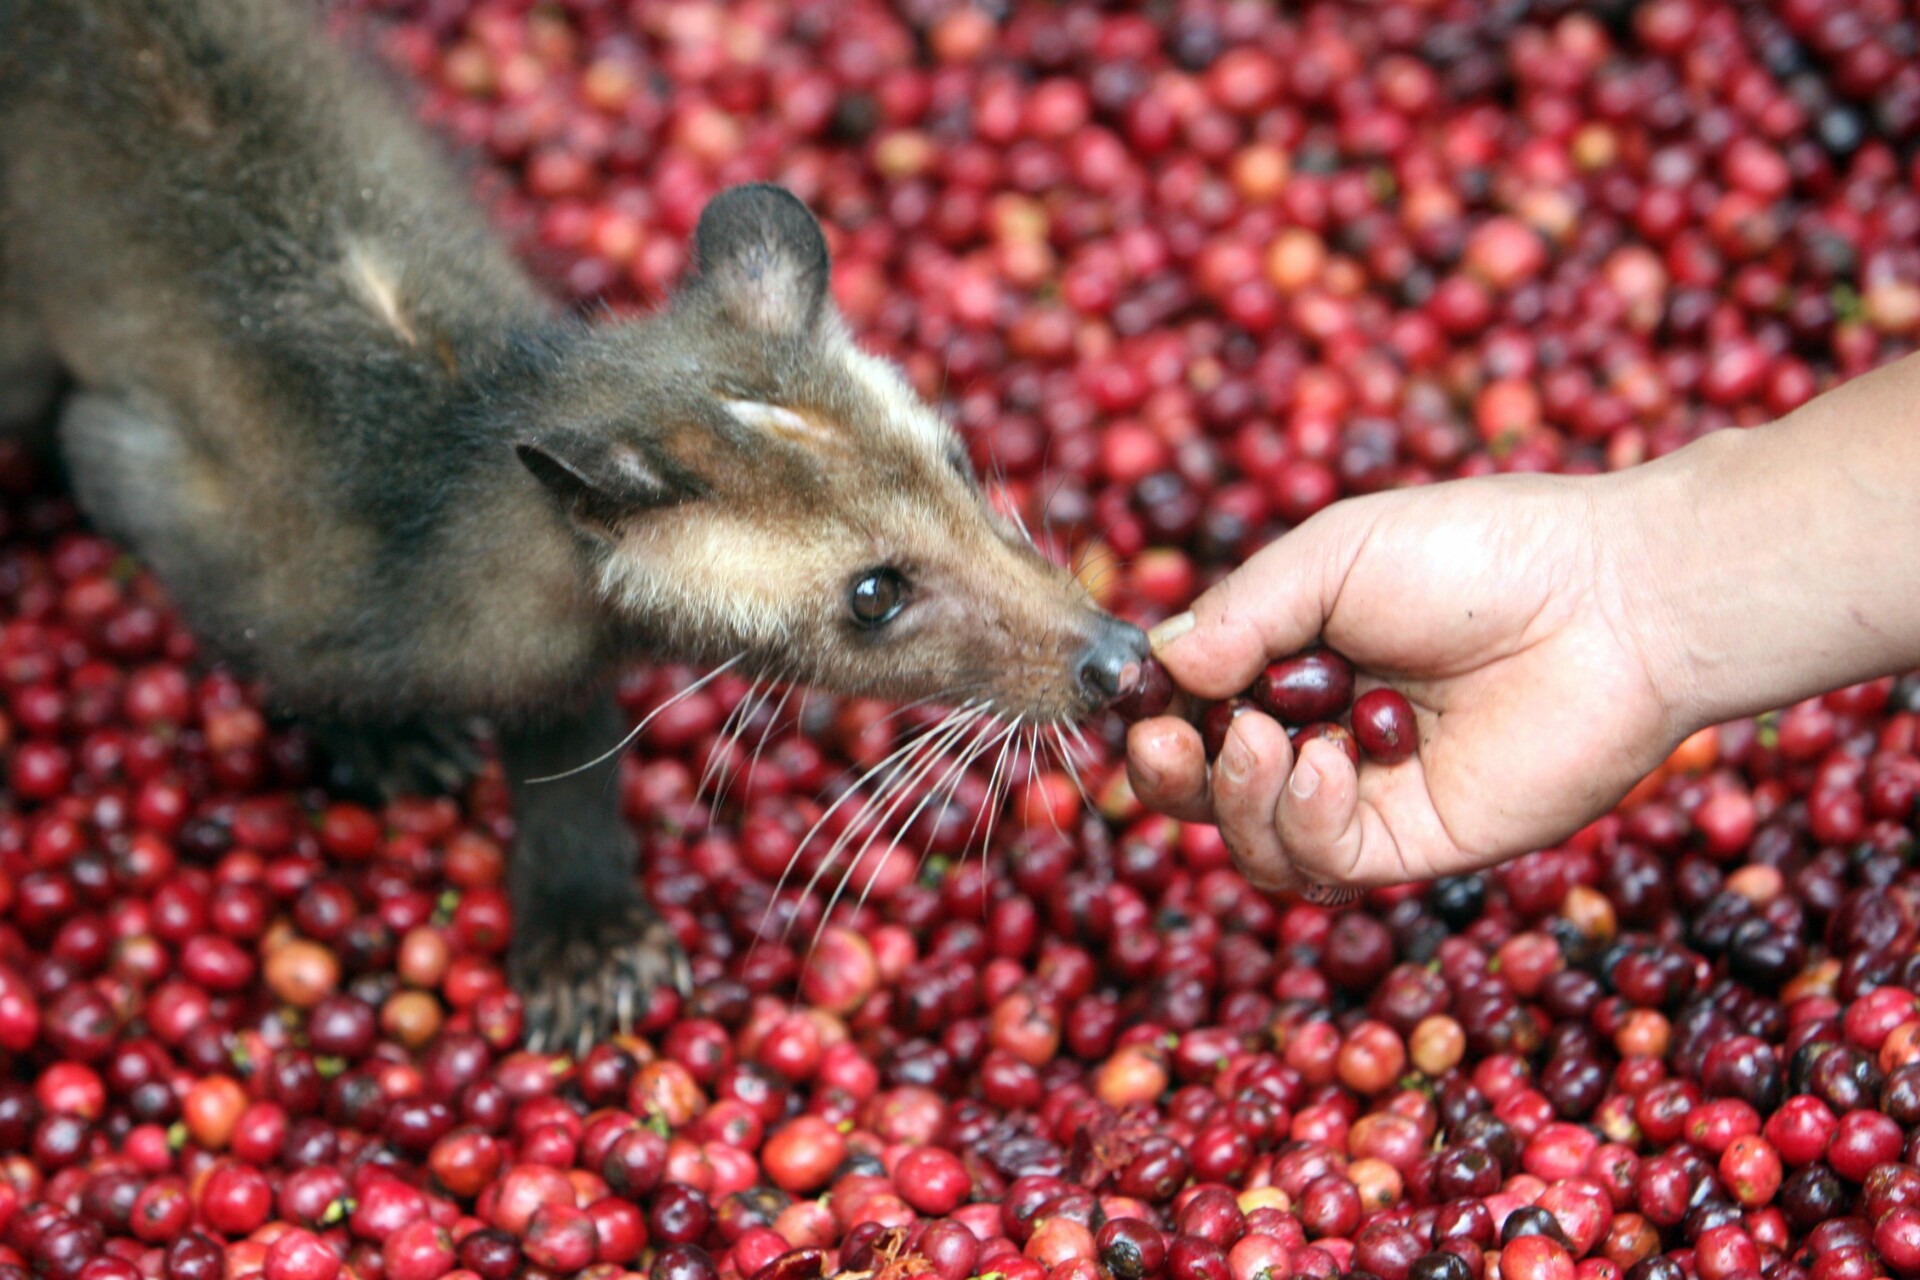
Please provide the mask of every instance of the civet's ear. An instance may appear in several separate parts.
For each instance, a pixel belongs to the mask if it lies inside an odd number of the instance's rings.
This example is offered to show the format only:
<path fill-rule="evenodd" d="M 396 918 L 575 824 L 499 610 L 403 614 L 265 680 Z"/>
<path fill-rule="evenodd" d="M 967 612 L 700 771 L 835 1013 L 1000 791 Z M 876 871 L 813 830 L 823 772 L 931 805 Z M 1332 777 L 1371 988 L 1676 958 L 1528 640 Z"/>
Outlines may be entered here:
<path fill-rule="evenodd" d="M 586 428 L 557 428 L 514 444 L 516 455 L 578 525 L 597 535 L 608 535 L 626 519 L 647 511 L 699 498 L 708 490 L 699 477 L 664 454 L 654 454 Z"/>
<path fill-rule="evenodd" d="M 736 186 L 713 198 L 704 209 L 694 237 L 696 267 L 690 288 L 708 293 L 731 319 L 744 329 L 771 335 L 799 335 L 816 325 L 827 298 L 830 273 L 829 253 L 820 225 L 803 203 L 785 189 L 767 183 Z"/>

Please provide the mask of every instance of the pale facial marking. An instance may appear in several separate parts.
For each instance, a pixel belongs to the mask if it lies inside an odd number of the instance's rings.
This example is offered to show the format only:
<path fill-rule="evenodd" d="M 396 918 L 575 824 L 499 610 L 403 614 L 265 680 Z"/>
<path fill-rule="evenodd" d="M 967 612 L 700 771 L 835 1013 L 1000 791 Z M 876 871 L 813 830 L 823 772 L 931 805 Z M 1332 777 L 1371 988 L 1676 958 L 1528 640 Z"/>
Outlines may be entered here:
<path fill-rule="evenodd" d="M 1004 538 L 957 494 L 855 484 L 835 497 L 851 508 L 800 522 L 761 523 L 751 509 L 722 510 L 689 503 L 661 519 L 636 521 L 600 563 L 599 591 L 620 613 L 648 622 L 670 649 L 696 661 L 723 662 L 743 652 L 756 653 L 783 678 L 900 699 L 941 696 L 961 687 L 1003 709 L 1047 721 L 1076 712 L 1077 698 L 1069 651 L 1086 607 L 1084 592 Z M 854 645 L 848 636 L 849 586 L 864 570 L 897 566 L 909 582 L 909 605 L 892 637 Z"/>
<path fill-rule="evenodd" d="M 944 447 L 947 434 L 939 419 L 919 399 L 890 364 L 846 342 L 844 358 L 849 371 L 883 407 L 886 421 L 909 431 L 937 448 Z"/>
<path fill-rule="evenodd" d="M 645 522 L 628 534 L 602 564 L 600 591 L 632 615 L 668 619 L 692 635 L 728 635 L 746 642 L 769 646 L 784 643 L 791 634 L 789 596 L 799 560 L 809 558 L 805 548 L 785 546 L 772 555 L 764 545 L 766 539 L 750 527 L 727 519 L 689 518 L 666 522 Z"/>
<path fill-rule="evenodd" d="M 400 294 L 399 283 L 394 274 L 380 258 L 377 250 L 361 242 L 352 242 L 344 254 L 342 269 L 349 286 L 374 315 L 408 346 L 418 345 L 418 336 L 407 316 Z"/>
<path fill-rule="evenodd" d="M 823 425 L 791 409 L 782 406 L 755 401 L 726 399 L 722 402 L 731 417 L 742 426 L 782 437 L 797 443 L 808 445 L 821 445 L 833 442 L 833 432 Z"/>

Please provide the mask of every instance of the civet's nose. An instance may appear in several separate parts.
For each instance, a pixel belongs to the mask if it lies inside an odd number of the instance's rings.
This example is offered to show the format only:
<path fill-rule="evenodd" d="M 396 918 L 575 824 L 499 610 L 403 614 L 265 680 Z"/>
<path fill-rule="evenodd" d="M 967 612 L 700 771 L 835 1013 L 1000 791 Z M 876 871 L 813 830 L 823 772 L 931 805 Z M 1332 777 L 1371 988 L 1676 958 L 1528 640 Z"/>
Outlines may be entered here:
<path fill-rule="evenodd" d="M 1104 705 L 1132 683 L 1138 667 L 1149 655 L 1150 647 L 1146 633 L 1139 626 L 1103 614 L 1090 641 L 1080 657 L 1077 672 L 1081 688 Z"/>

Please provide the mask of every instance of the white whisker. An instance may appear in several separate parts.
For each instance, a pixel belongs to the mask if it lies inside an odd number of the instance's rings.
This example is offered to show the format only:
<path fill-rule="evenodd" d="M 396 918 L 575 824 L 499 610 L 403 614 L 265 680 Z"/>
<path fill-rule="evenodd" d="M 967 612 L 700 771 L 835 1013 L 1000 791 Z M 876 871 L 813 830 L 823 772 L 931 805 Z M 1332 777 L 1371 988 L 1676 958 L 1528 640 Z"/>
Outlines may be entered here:
<path fill-rule="evenodd" d="M 1005 803 L 1010 771 L 1003 774 L 1012 748 L 1025 717 L 1023 712 L 1008 727 L 1000 742 L 1000 748 L 990 778 L 982 815 L 987 820 L 981 844 L 983 868 L 991 869 L 988 865 L 991 854 L 993 829 L 1001 809 Z"/>
<path fill-rule="evenodd" d="M 761 680 L 756 678 L 725 718 L 713 741 L 713 745 L 694 792 L 694 799 L 698 802 L 722 770 L 729 742 L 733 741 L 744 726 L 753 700 L 761 688 Z M 717 810 L 720 804 L 720 797 L 717 791 L 712 800 L 712 807 Z"/>
<path fill-rule="evenodd" d="M 744 653 L 734 657 L 680 691 L 649 713 L 612 748 L 579 766 L 554 774 L 524 780 L 528 785 L 549 783 L 567 778 L 590 770 L 620 754 L 639 736 L 654 719 L 666 710 L 696 692 L 744 659 Z"/>
<path fill-rule="evenodd" d="M 751 775 L 757 768 L 774 730 L 778 725 L 794 692 L 793 685 L 787 683 L 777 704 L 773 709 L 746 766 L 746 773 Z M 790 676 L 783 674 L 780 678 L 783 683 L 789 680 Z"/>
<path fill-rule="evenodd" d="M 959 694 L 970 694 L 987 687 L 991 682 L 982 678 L 947 688 L 896 707 L 872 723 L 876 725 L 886 724 L 908 715 L 915 711 Z M 970 699 L 961 706 L 973 706 L 978 699 Z"/>
<path fill-rule="evenodd" d="M 1066 775 L 1073 784 L 1087 810 L 1093 811 L 1096 807 L 1092 798 L 1085 788 L 1061 727 L 1057 723 L 1053 726 L 1054 740 L 1057 756 Z"/>
<path fill-rule="evenodd" d="M 899 825 L 901 832 L 909 830 L 926 806 L 936 798 L 943 795 L 950 799 L 963 773 L 978 756 L 991 746 L 994 739 L 991 726 L 981 732 L 947 771 L 927 792 L 916 806 Z M 856 912 L 864 906 L 871 891 L 873 878 L 869 877 L 855 905 Z M 923 868 L 930 850 L 931 838 L 930 833 L 928 847 L 923 850 L 916 864 L 916 872 Z M 897 843 L 890 846 L 886 856 L 890 857 Z"/>
<path fill-rule="evenodd" d="M 846 884 L 871 846 L 883 824 L 910 796 L 914 787 L 944 754 L 947 747 L 987 713 L 983 707 L 940 723 L 938 732 L 922 742 L 923 749 L 915 752 L 907 772 L 888 783 L 881 795 L 889 798 L 886 807 L 877 817 L 858 853 L 844 870 L 822 916 L 823 925 L 830 916 Z M 832 866 L 860 828 L 850 824 L 836 839 L 803 890 L 803 894 L 811 894 L 828 868 Z M 861 811 L 858 824 L 864 827 L 872 810 L 871 806 Z"/>
<path fill-rule="evenodd" d="M 845 791 L 826 807 L 796 846 L 794 854 L 773 887 L 775 897 L 783 890 L 792 871 L 821 829 L 839 809 L 884 771 L 896 767 L 926 744 L 947 722 L 942 721 L 910 736 L 868 769 Z"/>
<path fill-rule="evenodd" d="M 932 765 L 971 727 L 987 714 L 987 708 L 977 706 L 940 721 L 922 741 L 927 750 L 916 752 L 910 763 L 903 761 L 901 770 L 886 782 L 857 820 L 844 831 L 829 851 L 826 861 L 830 862 L 852 837 L 858 825 L 863 825 L 884 797 L 893 801 L 881 815 L 882 819 L 906 799 L 909 791 Z"/>
<path fill-rule="evenodd" d="M 987 822 L 987 840 L 990 841 L 994 808 L 992 801 L 1011 745 L 1013 735 L 1017 733 L 1025 718 L 1025 713 L 1021 713 L 1005 726 L 1005 732 L 997 739 L 1000 748 L 988 780 L 987 793 L 981 809 L 969 830 L 967 844 L 971 845 L 983 819 Z M 983 841 L 983 856 L 986 845 Z"/>
<path fill-rule="evenodd" d="M 743 713 L 732 737 L 734 744 L 739 745 L 745 734 L 750 731 L 752 721 L 766 710 L 777 691 L 781 693 L 780 702 L 763 726 L 755 749 L 747 760 L 737 769 L 729 770 L 721 777 L 713 798 L 714 809 L 719 809 L 735 784 L 756 766 L 791 692 L 791 687 L 780 688 L 787 678 L 784 667 L 781 674 L 764 678 L 764 688 L 756 698 L 743 699 Z"/>
<path fill-rule="evenodd" d="M 904 834 L 930 802 L 945 788 L 948 792 L 980 749 L 977 737 L 937 781 L 930 787 L 897 827 Z M 830 899 L 821 920 L 822 931 L 829 920 L 845 887 L 875 841 L 882 833 L 882 829 L 876 825 L 849 864 L 847 870 Z M 880 864 L 868 878 L 857 900 L 855 910 L 865 905 L 876 876 L 897 848 L 897 840 L 890 840 Z M 809 947 L 808 957 L 809 961 L 820 937 L 817 930 L 814 945 Z M 924 865 L 924 852 L 919 864 Z"/>

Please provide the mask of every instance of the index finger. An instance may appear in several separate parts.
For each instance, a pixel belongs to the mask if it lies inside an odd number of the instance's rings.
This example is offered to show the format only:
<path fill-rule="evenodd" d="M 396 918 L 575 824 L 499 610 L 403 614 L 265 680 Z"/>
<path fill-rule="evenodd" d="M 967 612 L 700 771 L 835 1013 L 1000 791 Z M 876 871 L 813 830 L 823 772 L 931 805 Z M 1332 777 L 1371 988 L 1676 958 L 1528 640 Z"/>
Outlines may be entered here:
<path fill-rule="evenodd" d="M 1179 686 L 1204 698 L 1224 698 L 1244 690 L 1271 659 L 1307 648 L 1320 634 L 1352 559 L 1337 507 L 1332 508 L 1271 543 L 1197 599 L 1189 613 L 1164 621 L 1151 633 L 1157 655 Z"/>
<path fill-rule="evenodd" d="M 1127 764 L 1130 782 L 1137 797 L 1150 808 L 1186 821 L 1213 822 L 1213 814 L 1207 797 L 1208 767 L 1200 737 L 1194 727 L 1174 717 L 1160 717 L 1136 723 L 1129 729 L 1127 741 Z"/>

